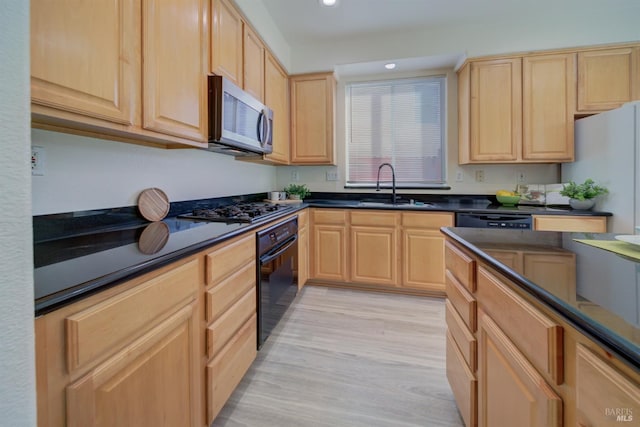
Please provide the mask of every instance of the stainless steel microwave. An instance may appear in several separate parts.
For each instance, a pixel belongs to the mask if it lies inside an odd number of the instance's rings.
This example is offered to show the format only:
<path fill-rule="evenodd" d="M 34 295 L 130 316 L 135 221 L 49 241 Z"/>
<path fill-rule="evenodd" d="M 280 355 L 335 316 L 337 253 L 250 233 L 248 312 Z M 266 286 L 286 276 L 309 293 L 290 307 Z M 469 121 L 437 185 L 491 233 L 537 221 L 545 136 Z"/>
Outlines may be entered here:
<path fill-rule="evenodd" d="M 253 156 L 271 153 L 273 136 L 273 111 L 259 101 L 226 78 L 221 76 L 212 75 L 208 76 L 209 95 L 209 139 L 208 150 L 236 156 Z"/>

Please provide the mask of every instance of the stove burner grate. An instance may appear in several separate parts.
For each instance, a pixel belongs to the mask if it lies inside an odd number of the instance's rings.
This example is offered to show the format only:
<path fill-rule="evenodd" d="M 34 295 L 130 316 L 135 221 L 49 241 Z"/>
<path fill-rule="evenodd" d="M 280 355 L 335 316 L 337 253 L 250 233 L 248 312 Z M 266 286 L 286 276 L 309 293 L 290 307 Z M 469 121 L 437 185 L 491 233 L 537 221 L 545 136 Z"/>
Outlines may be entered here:
<path fill-rule="evenodd" d="M 207 220 L 205 221 L 251 223 L 285 211 L 292 208 L 286 206 L 268 203 L 244 203 L 242 204 L 231 205 L 212 208 L 198 208 L 194 209 L 192 214 L 180 215 L 179 217 L 185 218 Z"/>

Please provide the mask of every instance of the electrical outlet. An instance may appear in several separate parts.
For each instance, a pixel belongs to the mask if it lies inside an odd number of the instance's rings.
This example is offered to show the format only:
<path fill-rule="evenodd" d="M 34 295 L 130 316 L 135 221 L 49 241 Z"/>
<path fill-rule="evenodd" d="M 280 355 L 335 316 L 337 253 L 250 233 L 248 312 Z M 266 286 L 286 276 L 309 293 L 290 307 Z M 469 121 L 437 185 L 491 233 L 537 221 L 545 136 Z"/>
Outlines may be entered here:
<path fill-rule="evenodd" d="M 326 171 L 326 181 L 338 181 L 339 177 L 337 168 L 333 168 L 331 169 Z"/>
<path fill-rule="evenodd" d="M 299 173 L 297 169 L 293 169 L 291 172 L 291 180 L 295 182 L 298 182 L 300 178 L 299 175 Z"/>
<path fill-rule="evenodd" d="M 45 176 L 45 169 L 46 153 L 44 147 L 38 146 L 31 146 L 31 158 L 32 176 Z"/>
<path fill-rule="evenodd" d="M 476 170 L 475 173 L 475 181 L 478 182 L 484 182 L 485 178 L 484 174 L 484 170 Z"/>
<path fill-rule="evenodd" d="M 524 172 L 520 171 L 519 173 L 518 171 L 517 182 L 520 183 L 524 183 L 526 182 L 526 178 Z"/>
<path fill-rule="evenodd" d="M 463 182 L 464 180 L 464 176 L 463 171 L 457 171 L 456 174 L 456 182 Z"/>

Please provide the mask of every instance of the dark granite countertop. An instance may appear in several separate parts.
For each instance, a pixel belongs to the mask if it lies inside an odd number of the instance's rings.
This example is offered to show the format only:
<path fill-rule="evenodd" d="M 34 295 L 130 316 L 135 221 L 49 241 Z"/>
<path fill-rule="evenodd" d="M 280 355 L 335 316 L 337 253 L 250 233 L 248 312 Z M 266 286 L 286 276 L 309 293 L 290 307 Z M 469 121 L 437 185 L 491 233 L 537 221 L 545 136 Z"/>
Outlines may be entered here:
<path fill-rule="evenodd" d="M 129 207 L 39 216 L 34 218 L 35 309 L 36 315 L 40 315 L 98 291 L 152 270 L 238 235 L 261 226 L 277 218 L 271 218 L 264 222 L 249 224 L 212 223 L 176 218 L 180 214 L 187 213 L 198 207 L 208 207 L 240 202 L 261 201 L 266 197 L 266 192 L 247 195 L 179 202 L 172 202 L 168 216 L 163 222 L 170 233 L 165 245 L 152 254 L 142 243 L 145 233 L 152 232 L 149 222 L 141 218 L 135 207 Z M 368 209 L 420 210 L 458 212 L 523 212 L 576 215 L 611 215 L 607 213 L 528 206 L 509 208 L 493 204 L 491 196 L 473 195 L 425 195 L 401 194 L 405 201 L 412 199 L 418 203 L 397 206 L 380 204 L 391 197 L 386 193 L 313 193 L 314 198 L 294 207 L 298 210 L 308 206 Z M 363 199 L 374 203 L 367 205 L 360 204 Z"/>
<path fill-rule="evenodd" d="M 387 193 L 322 193 L 314 192 L 312 197 L 304 200 L 312 207 L 331 208 L 404 210 L 419 211 L 435 211 L 485 213 L 547 215 L 592 216 L 611 216 L 612 213 L 587 210 L 575 210 L 567 206 L 518 205 L 509 207 L 499 204 L 493 195 L 442 195 L 420 194 L 399 194 L 402 203 L 394 205 L 389 203 L 391 195 Z"/>
<path fill-rule="evenodd" d="M 54 215 L 34 220 L 34 277 L 35 311 L 36 317 L 99 291 L 153 270 L 249 231 L 256 229 L 307 207 L 302 203 L 293 205 L 281 214 L 253 223 L 237 223 L 209 222 L 178 218 L 171 216 L 158 223 L 150 223 L 140 218 L 133 209 L 126 208 L 87 212 L 79 216 L 69 215 Z M 154 232 L 153 227 L 161 228 L 163 233 L 169 232 L 165 244 L 145 246 L 145 233 Z"/>
<path fill-rule="evenodd" d="M 463 246 L 510 279 L 533 297 L 539 300 L 587 335 L 611 351 L 619 355 L 636 369 L 640 369 L 640 261 L 577 241 L 615 240 L 616 235 L 607 233 L 571 233 L 463 228 L 442 228 L 443 233 Z M 575 254 L 576 283 L 575 289 L 556 283 L 545 283 L 529 272 L 516 272 L 487 253 L 498 250 Z"/>

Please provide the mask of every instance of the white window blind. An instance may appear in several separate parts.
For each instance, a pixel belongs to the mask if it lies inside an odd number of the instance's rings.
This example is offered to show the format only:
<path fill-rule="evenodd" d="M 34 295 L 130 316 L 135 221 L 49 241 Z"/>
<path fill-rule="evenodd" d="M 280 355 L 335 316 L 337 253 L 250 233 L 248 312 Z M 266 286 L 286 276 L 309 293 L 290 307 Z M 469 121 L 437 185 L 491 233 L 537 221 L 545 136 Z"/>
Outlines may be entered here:
<path fill-rule="evenodd" d="M 405 79 L 347 84 L 346 89 L 347 117 L 347 187 L 369 186 L 376 183 L 378 168 L 383 163 L 389 163 L 394 166 L 398 188 L 416 188 L 438 186 L 444 185 L 444 148 L 445 110 L 444 104 L 445 84 L 445 76 Z M 391 169 L 386 167 L 381 170 L 380 181 L 385 181 L 386 187 L 391 179 Z"/>

